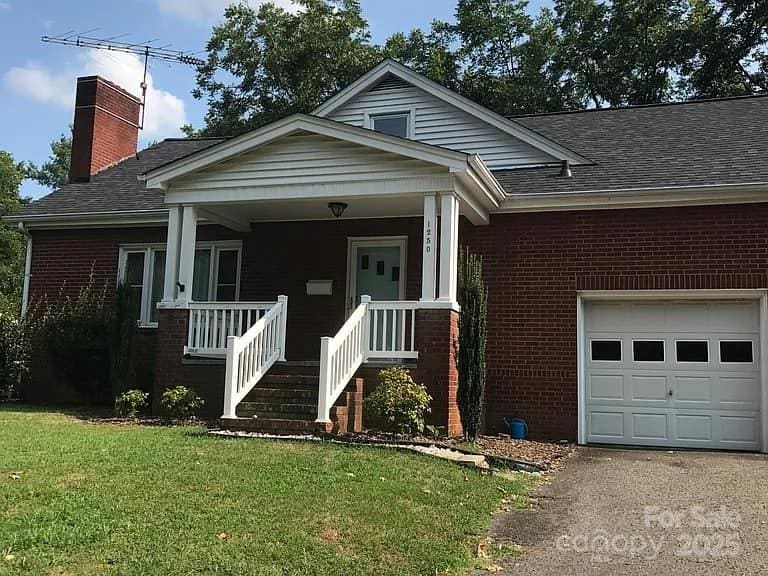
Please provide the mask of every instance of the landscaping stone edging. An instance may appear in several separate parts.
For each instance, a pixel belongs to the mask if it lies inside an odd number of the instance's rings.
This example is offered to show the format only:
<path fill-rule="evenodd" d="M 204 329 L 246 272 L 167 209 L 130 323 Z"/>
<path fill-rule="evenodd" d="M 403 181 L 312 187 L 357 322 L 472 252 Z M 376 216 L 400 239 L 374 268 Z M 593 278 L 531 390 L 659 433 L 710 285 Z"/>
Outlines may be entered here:
<path fill-rule="evenodd" d="M 308 435 L 276 435 L 248 432 L 235 432 L 219 429 L 209 429 L 207 434 L 230 438 L 256 438 L 278 440 L 327 442 L 339 444 L 387 448 L 403 451 L 414 452 L 431 456 L 454 462 L 460 465 L 469 466 L 485 469 L 505 469 L 528 473 L 541 474 L 547 470 L 533 463 L 515 460 L 510 458 L 488 455 L 470 451 L 450 446 L 443 446 L 436 442 L 393 440 L 352 438 L 325 433 L 319 433 Z"/>

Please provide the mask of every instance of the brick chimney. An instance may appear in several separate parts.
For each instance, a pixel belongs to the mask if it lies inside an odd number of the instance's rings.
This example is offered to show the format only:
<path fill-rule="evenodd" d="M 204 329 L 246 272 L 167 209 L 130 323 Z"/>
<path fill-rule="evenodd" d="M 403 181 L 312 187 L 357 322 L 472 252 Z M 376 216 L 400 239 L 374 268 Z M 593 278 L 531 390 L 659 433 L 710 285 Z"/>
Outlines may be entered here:
<path fill-rule="evenodd" d="M 72 153 L 69 178 L 71 182 L 88 182 L 92 175 L 136 153 L 137 149 L 140 108 L 140 100 L 119 86 L 98 76 L 78 77 L 77 85 L 72 142 Z"/>

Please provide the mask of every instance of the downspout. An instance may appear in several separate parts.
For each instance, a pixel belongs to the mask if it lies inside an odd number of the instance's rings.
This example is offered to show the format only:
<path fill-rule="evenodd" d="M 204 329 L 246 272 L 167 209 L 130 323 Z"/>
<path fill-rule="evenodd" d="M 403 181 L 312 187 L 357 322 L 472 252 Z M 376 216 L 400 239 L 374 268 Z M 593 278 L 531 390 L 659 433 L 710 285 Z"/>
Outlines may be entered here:
<path fill-rule="evenodd" d="M 23 283 L 23 287 L 21 307 L 21 315 L 24 316 L 28 308 L 29 292 L 31 273 L 32 254 L 33 244 L 33 240 L 31 235 L 22 222 L 18 222 L 18 230 L 26 237 L 26 250 L 25 267 Z"/>

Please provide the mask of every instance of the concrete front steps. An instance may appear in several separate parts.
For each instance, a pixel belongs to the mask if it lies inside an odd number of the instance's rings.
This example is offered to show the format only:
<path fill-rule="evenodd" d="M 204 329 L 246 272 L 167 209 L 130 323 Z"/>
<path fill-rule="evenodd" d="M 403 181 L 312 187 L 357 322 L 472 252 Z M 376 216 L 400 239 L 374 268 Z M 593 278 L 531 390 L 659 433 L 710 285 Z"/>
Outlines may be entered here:
<path fill-rule="evenodd" d="M 289 435 L 310 434 L 316 431 L 340 433 L 359 432 L 362 428 L 362 405 L 363 379 L 353 379 L 332 408 L 330 423 L 319 423 L 315 421 L 317 417 L 319 377 L 316 367 L 303 365 L 292 367 L 288 365 L 276 365 L 276 369 L 266 374 L 237 407 L 237 418 L 221 419 L 221 427 L 227 430 Z"/>

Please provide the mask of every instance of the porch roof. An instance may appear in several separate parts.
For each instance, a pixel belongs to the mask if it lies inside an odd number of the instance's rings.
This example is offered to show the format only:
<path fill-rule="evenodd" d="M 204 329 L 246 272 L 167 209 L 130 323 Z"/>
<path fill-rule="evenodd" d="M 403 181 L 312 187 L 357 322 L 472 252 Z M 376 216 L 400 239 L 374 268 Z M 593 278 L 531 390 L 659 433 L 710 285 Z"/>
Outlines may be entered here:
<path fill-rule="evenodd" d="M 487 222 L 488 211 L 498 206 L 504 197 L 504 191 L 478 156 L 376 132 L 321 118 L 298 114 L 153 169 L 142 175 L 148 188 L 164 190 L 166 204 L 193 204 L 230 212 L 236 206 L 241 218 L 257 219 L 287 217 L 302 212 L 302 206 L 309 208 L 302 217 L 311 218 L 317 217 L 317 207 L 335 199 L 362 198 L 373 207 L 400 207 L 394 213 L 373 209 L 359 216 L 390 216 L 409 215 L 409 197 L 421 198 L 425 193 L 448 192 L 456 194 L 462 202 L 462 212 L 475 223 Z M 263 214 L 257 203 L 274 211 L 280 203 L 287 204 L 275 214 Z"/>

